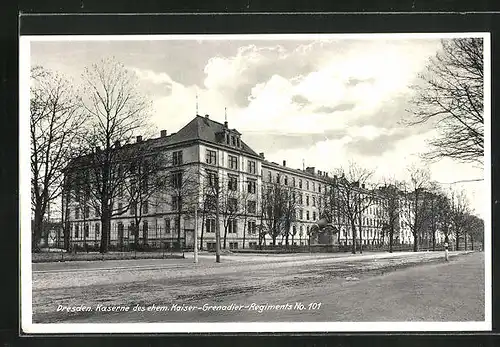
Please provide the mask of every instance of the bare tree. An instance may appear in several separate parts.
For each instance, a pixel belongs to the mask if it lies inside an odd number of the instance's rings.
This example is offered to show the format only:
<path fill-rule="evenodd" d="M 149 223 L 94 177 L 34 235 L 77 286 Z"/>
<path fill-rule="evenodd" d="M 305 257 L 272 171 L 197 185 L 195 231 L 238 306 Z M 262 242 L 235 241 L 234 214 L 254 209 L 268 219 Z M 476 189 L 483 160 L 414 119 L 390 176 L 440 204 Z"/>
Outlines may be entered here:
<path fill-rule="evenodd" d="M 469 231 L 469 234 L 471 242 L 471 249 L 474 250 L 474 242 L 479 242 L 483 243 L 484 241 L 484 220 L 470 213 L 467 217 L 467 222 L 466 224 Z"/>
<path fill-rule="evenodd" d="M 484 152 L 484 147 L 483 88 L 484 84 L 483 63 L 483 39 L 479 38 L 442 39 L 442 49 L 435 57 L 431 59 L 426 72 L 420 76 L 424 84 L 416 88 L 417 94 L 413 101 L 413 107 L 411 111 L 416 118 L 410 120 L 409 124 L 414 125 L 433 121 L 441 135 L 430 141 L 433 150 L 425 156 L 429 159 L 435 159 L 446 157 L 466 162 L 477 162 L 482 163 Z"/>
<path fill-rule="evenodd" d="M 352 232 L 352 253 L 356 254 L 357 233 L 359 227 L 360 240 L 361 242 L 361 222 L 362 214 L 375 202 L 376 198 L 375 194 L 367 188 L 368 181 L 372 177 L 373 172 L 359 166 L 351 161 L 347 170 L 340 168 L 337 173 L 339 178 L 338 183 L 337 198 L 340 214 L 344 216 L 350 225 Z M 362 247 L 360 241 L 360 252 L 362 252 Z"/>
<path fill-rule="evenodd" d="M 295 200 L 294 195 L 295 189 L 292 187 L 283 185 L 279 183 L 274 183 L 268 182 L 263 189 L 262 198 L 262 206 L 267 232 L 271 237 L 273 241 L 273 245 L 276 245 L 276 238 L 281 235 L 285 237 L 287 245 L 291 226 L 296 217 L 296 210 L 297 206 L 295 193 Z"/>
<path fill-rule="evenodd" d="M 405 217 L 405 223 L 410 230 L 413 236 L 413 250 L 414 252 L 418 251 L 419 237 L 424 229 L 424 225 L 426 220 L 426 215 L 425 211 L 427 207 L 426 204 L 425 195 L 424 191 L 427 186 L 430 179 L 430 175 L 427 169 L 420 168 L 414 165 L 412 165 L 407 169 L 410 177 L 408 182 L 404 184 L 404 203 L 403 214 Z"/>
<path fill-rule="evenodd" d="M 89 166 L 93 177 L 94 186 L 92 190 L 99 212 L 102 227 L 100 252 L 105 253 L 108 249 L 111 221 L 112 216 L 120 215 L 125 212 L 120 210 L 115 207 L 119 185 L 123 185 L 122 179 L 126 176 L 122 170 L 127 166 L 122 164 L 127 161 L 123 151 L 119 150 L 119 144 L 130 143 L 134 134 L 139 131 L 147 132 L 149 101 L 138 92 L 139 86 L 135 75 L 113 59 L 105 59 L 86 69 L 83 75 L 84 92 L 81 101 L 85 114 L 91 124 L 86 137 L 90 162 Z M 141 142 L 141 136 L 136 139 Z"/>
<path fill-rule="evenodd" d="M 57 199 L 62 192 L 63 174 L 64 168 L 79 142 L 82 126 L 85 120 L 81 115 L 76 96 L 77 94 L 70 81 L 63 76 L 38 66 L 31 69 L 30 107 L 30 129 L 31 151 L 30 163 L 31 169 L 31 198 L 33 215 L 32 242 L 32 251 L 38 250 L 43 230 L 43 221 L 50 203 Z"/>
<path fill-rule="evenodd" d="M 466 240 L 467 236 L 467 229 L 468 215 L 470 214 L 470 210 L 466 195 L 464 191 L 460 191 L 456 192 L 452 192 L 451 199 L 451 223 L 455 237 L 456 249 L 459 250 L 460 236 L 463 236 L 466 248 L 467 244 L 465 240 Z"/>
<path fill-rule="evenodd" d="M 124 186 L 118 186 L 117 199 L 121 205 L 120 210 L 129 210 L 134 220 L 132 233 L 134 237 L 134 249 L 138 250 L 139 231 L 139 227 L 144 215 L 150 214 L 151 209 L 159 207 L 160 193 L 166 191 L 168 185 L 167 181 L 168 173 L 166 169 L 168 162 L 165 153 L 154 148 L 153 141 L 145 141 L 124 149 L 128 154 L 129 158 L 128 179 Z M 148 241 L 148 228 L 143 228 L 143 246 L 147 247 Z M 122 239 L 124 235 L 119 235 L 120 243 L 123 247 Z"/>
<path fill-rule="evenodd" d="M 394 234 L 400 230 L 401 201 L 401 183 L 396 181 L 393 179 L 389 179 L 384 182 L 384 186 L 379 188 L 379 192 L 382 202 L 381 204 L 383 213 L 383 217 L 385 221 L 383 227 L 384 237 L 388 235 L 389 241 L 389 252 L 393 253 Z"/>
<path fill-rule="evenodd" d="M 283 233 L 285 237 L 285 243 L 287 247 L 289 244 L 289 237 L 292 236 L 292 245 L 293 243 L 293 238 L 295 234 L 293 233 L 292 228 L 293 223 L 297 220 L 297 216 L 298 202 L 297 196 L 300 192 L 294 187 L 287 186 L 283 186 L 283 215 Z"/>
<path fill-rule="evenodd" d="M 177 235 L 177 248 L 181 249 L 181 220 L 183 215 L 187 215 L 194 211 L 194 207 L 198 204 L 197 199 L 199 192 L 200 178 L 196 166 L 182 166 L 183 163 L 182 158 L 178 157 L 176 159 L 172 159 L 173 166 L 168 173 L 167 187 L 170 197 L 167 201 L 175 215 L 175 227 Z"/>

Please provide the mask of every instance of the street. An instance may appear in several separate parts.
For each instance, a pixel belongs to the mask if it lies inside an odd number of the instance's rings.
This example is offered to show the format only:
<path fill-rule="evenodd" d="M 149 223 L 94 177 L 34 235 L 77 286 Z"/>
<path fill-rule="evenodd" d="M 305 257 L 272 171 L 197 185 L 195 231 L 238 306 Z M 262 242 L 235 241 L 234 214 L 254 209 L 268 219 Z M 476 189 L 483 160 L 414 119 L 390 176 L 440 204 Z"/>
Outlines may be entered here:
<path fill-rule="evenodd" d="M 467 254 L 452 252 L 449 263 L 444 262 L 443 252 L 394 253 L 290 255 L 224 255 L 220 264 L 213 263 L 213 254 L 200 254 L 200 264 L 193 264 L 192 254 L 188 254 L 186 259 L 151 259 L 129 261 L 77 262 L 33 264 L 33 323 L 122 322 L 150 322 L 321 321 L 484 321 L 484 254 L 479 252 Z M 68 312 L 69 308 L 83 305 L 91 309 L 83 312 Z M 127 312 L 107 312 L 106 308 L 119 307 L 128 308 Z M 59 306 L 67 308 L 58 311 Z"/>

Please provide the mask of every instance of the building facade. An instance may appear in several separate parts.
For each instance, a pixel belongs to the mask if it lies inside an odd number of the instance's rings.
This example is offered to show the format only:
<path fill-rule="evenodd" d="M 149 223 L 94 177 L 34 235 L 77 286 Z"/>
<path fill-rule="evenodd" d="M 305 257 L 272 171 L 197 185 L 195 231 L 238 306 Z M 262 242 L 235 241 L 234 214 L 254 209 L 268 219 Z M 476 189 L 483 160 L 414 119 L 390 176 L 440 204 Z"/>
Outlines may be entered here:
<path fill-rule="evenodd" d="M 326 217 L 335 230 L 333 243 L 347 245 L 352 244 L 352 229 L 349 222 L 338 208 L 335 195 L 337 177 L 329 177 L 327 173 L 310 166 L 301 170 L 288 167 L 285 160 L 282 164 L 266 161 L 264 153 L 258 154 L 245 143 L 236 129 L 230 129 L 227 122 L 222 123 L 214 121 L 208 116 L 197 116 L 177 132 L 167 135 L 166 130 L 161 131 L 160 137 L 143 141 L 139 135 L 135 140 L 139 144 L 146 142 L 151 149 L 162 153 L 165 160 L 164 170 L 169 176 L 169 185 L 152 193 L 140 205 L 129 202 L 131 195 L 126 192 L 117 195 L 113 203 L 118 213 L 111 218 L 109 244 L 116 249 L 129 249 L 134 244 L 161 247 L 193 246 L 195 229 L 202 249 L 215 249 L 216 209 L 210 202 L 216 200 L 219 207 L 219 223 L 222 247 L 230 249 L 272 244 L 273 240 L 266 231 L 266 214 L 263 193 L 270 186 L 276 184 L 288 188 L 293 196 L 293 215 L 288 219 L 289 245 L 306 245 L 310 243 L 313 228 L 321 218 Z M 97 246 L 100 242 L 102 228 L 98 208 L 80 198 L 83 193 L 77 192 L 69 197 L 63 208 L 71 244 Z M 382 232 L 385 218 L 384 200 L 373 191 L 359 187 L 360 194 L 374 194 L 373 202 L 361 214 L 355 225 L 364 245 L 388 243 Z M 412 243 L 402 219 L 397 237 L 397 242 Z M 285 236 L 279 235 L 275 241 L 277 245 L 286 244 Z M 138 213 L 141 221 L 136 225 Z M 133 235 L 137 227 L 137 240 Z M 123 184 L 130 184 L 130 179 Z"/>

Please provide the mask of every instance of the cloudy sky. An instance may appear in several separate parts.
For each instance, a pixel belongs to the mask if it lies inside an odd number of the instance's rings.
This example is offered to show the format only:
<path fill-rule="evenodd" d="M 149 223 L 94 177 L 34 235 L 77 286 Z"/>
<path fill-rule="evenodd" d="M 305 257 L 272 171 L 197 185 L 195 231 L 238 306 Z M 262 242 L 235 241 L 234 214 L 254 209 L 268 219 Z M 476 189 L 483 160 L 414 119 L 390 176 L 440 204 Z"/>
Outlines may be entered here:
<path fill-rule="evenodd" d="M 198 98 L 199 115 L 209 114 L 212 119 L 223 122 L 225 106 L 229 125 L 243 133 L 242 138 L 257 152 L 265 152 L 266 159 L 280 163 L 286 159 L 288 167 L 301 168 L 304 159 L 306 166 L 313 166 L 322 171 L 330 171 L 354 161 L 376 172 L 375 181 L 384 177 L 405 178 L 407 165 L 420 163 L 419 154 L 426 151 L 426 141 L 437 133 L 431 124 L 417 127 L 406 127 L 401 120 L 410 116 L 406 111 L 412 92 L 410 86 L 418 82 L 418 73 L 424 70 L 429 58 L 441 48 L 439 39 L 417 38 L 351 39 L 316 37 L 298 40 L 289 37 L 278 40 L 264 37 L 245 39 L 236 36 L 219 40 L 195 39 L 152 41 L 80 41 L 31 42 L 31 64 L 36 64 L 65 73 L 77 83 L 84 67 L 112 55 L 139 76 L 142 91 L 153 101 L 152 119 L 157 128 L 175 132 L 196 115 L 196 94 Z M 445 183 L 483 177 L 482 170 L 471 165 L 444 160 L 430 165 L 432 180 Z M 487 204 L 483 182 L 452 185 L 457 189 L 465 189 L 477 214 L 484 215 Z"/>

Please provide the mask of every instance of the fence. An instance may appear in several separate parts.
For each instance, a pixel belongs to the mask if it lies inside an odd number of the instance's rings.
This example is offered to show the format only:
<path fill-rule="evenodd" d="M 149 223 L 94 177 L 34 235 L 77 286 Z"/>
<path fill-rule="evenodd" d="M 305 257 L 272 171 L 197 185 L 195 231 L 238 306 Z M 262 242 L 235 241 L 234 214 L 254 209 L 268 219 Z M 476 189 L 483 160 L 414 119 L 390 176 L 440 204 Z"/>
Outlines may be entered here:
<path fill-rule="evenodd" d="M 231 250 L 232 252 L 249 253 L 333 253 L 352 252 L 352 245 L 317 245 L 306 245 L 302 246 L 292 245 L 278 245 L 274 246 L 270 245 L 255 246 L 247 249 L 237 249 Z M 369 252 L 385 252 L 389 251 L 389 245 L 385 244 L 374 245 L 362 245 L 362 247 L 356 244 L 356 251 L 359 252 L 361 250 Z M 395 244 L 392 248 L 392 252 L 411 252 L 414 250 L 412 244 Z M 445 248 L 443 244 L 436 244 L 433 248 L 432 245 L 419 245 L 418 251 L 444 251 Z M 473 249 L 471 244 L 468 244 L 466 249 L 464 244 L 460 244 L 458 249 L 456 249 L 456 245 L 450 243 L 449 250 L 453 251 L 457 250 L 461 251 L 466 250 L 480 250 L 477 244 Z"/>

